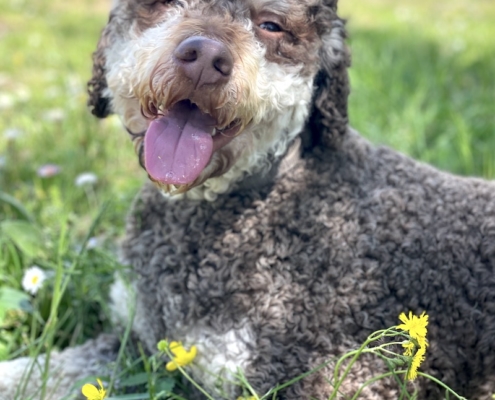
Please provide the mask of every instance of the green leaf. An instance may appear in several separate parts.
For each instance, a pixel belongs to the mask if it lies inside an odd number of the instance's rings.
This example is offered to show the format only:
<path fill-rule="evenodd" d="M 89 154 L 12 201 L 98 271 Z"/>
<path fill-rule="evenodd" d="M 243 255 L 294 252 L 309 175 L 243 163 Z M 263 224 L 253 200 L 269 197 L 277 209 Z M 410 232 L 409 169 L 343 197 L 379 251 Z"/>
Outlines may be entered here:
<path fill-rule="evenodd" d="M 5 314 L 8 310 L 17 309 L 28 310 L 30 307 L 30 296 L 23 292 L 12 288 L 6 287 L 2 287 L 0 290 L 0 325 L 2 324 Z"/>
<path fill-rule="evenodd" d="M 119 386 L 126 387 L 132 386 L 136 386 L 148 383 L 148 373 L 144 372 L 140 373 L 138 373 L 134 375 L 132 375 L 124 379 L 119 382 Z"/>
<path fill-rule="evenodd" d="M 156 391 L 159 392 L 171 393 L 176 383 L 176 380 L 172 377 L 164 377 L 159 380 L 156 385 Z"/>
<path fill-rule="evenodd" d="M 105 399 L 109 400 L 149 400 L 150 398 L 150 394 L 148 393 L 140 393 L 138 394 L 134 394 L 120 395 L 112 396 Z"/>
<path fill-rule="evenodd" d="M 16 199 L 10 195 L 4 192 L 0 191 L 0 201 L 1 201 L 11 206 L 19 215 L 19 216 L 23 217 L 28 221 L 34 223 L 34 218 L 20 202 Z"/>
<path fill-rule="evenodd" d="M 33 258 L 42 255 L 43 251 L 43 238 L 39 229 L 34 225 L 26 221 L 16 220 L 7 220 L 0 223 L 0 231 L 7 237 L 27 256 Z"/>

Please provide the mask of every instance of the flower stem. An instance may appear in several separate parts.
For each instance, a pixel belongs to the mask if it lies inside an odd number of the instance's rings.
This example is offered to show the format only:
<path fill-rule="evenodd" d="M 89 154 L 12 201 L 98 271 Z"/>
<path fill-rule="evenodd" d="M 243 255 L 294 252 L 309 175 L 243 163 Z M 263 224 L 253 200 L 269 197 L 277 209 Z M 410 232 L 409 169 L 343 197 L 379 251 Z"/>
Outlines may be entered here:
<path fill-rule="evenodd" d="M 176 363 L 177 367 L 177 368 L 185 378 L 203 394 L 204 394 L 207 399 L 212 400 L 216 400 L 210 395 L 197 383 L 194 380 L 181 366 Z M 168 357 L 173 360 L 175 358 L 174 357 L 170 351 L 169 347 L 167 346 L 164 350 Z"/>
<path fill-rule="evenodd" d="M 334 371 L 334 389 L 331 396 L 330 396 L 329 400 L 335 399 L 338 393 L 338 391 L 344 380 L 349 373 L 352 366 L 356 361 L 360 355 L 360 354 L 365 353 L 373 352 L 374 349 L 365 349 L 371 342 L 381 339 L 385 336 L 395 336 L 395 327 L 386 329 L 374 332 L 368 336 L 367 340 L 360 346 L 358 350 L 351 351 L 342 356 L 337 362 Z M 343 362 L 350 357 L 352 357 L 351 361 L 350 361 L 340 379 L 338 375 L 340 368 Z"/>
<path fill-rule="evenodd" d="M 456 397 L 457 399 L 462 400 L 466 400 L 468 399 L 464 397 L 459 395 L 448 386 L 441 381 L 434 377 L 426 373 L 420 372 L 418 370 L 418 375 L 425 377 L 429 379 L 437 384 Z"/>
<path fill-rule="evenodd" d="M 354 395 L 351 400 L 356 400 L 361 393 L 364 389 L 367 386 L 381 379 L 391 376 L 399 374 L 404 374 L 408 371 L 406 370 L 402 370 L 398 371 L 391 371 L 374 377 L 364 382 L 364 383 L 360 388 Z"/>
<path fill-rule="evenodd" d="M 183 374 L 185 378 L 191 382 L 202 394 L 204 394 L 207 399 L 212 400 L 216 400 L 211 396 L 198 384 L 194 381 L 190 375 L 186 373 L 184 369 L 180 366 L 178 365 L 177 367 L 182 374 Z M 171 355 L 172 354 L 168 355 L 171 356 Z"/>

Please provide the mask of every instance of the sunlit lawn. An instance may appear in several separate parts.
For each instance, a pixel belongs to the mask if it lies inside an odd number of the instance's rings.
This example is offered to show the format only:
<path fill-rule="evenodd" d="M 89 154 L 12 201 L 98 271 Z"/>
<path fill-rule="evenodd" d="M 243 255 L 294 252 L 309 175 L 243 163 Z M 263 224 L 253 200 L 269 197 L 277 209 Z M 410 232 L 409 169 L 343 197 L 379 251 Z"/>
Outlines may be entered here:
<path fill-rule="evenodd" d="M 353 54 L 351 110 L 351 123 L 374 142 L 387 144 L 401 151 L 456 173 L 495 177 L 495 60 L 495 47 L 492 40 L 495 29 L 495 3 L 489 0 L 473 1 L 462 0 L 440 1 L 346 0 L 341 3 L 342 14 L 349 17 L 350 43 Z"/>
<path fill-rule="evenodd" d="M 116 264 L 115 248 L 123 232 L 125 213 L 146 175 L 139 167 L 131 145 L 117 118 L 97 121 L 87 112 L 85 86 L 90 76 L 91 58 L 100 31 L 106 22 L 109 0 L 0 0 L 0 360 L 32 352 L 36 339 L 43 331 L 51 308 L 58 315 L 54 340 L 40 349 L 78 343 L 109 327 L 105 298 Z M 495 8 L 494 0 L 394 0 L 341 0 L 341 14 L 347 18 L 352 52 L 350 123 L 373 142 L 385 144 L 454 173 L 495 177 Z M 52 302 L 53 280 L 48 282 L 38 295 L 33 307 L 31 298 L 22 296 L 21 280 L 26 267 L 36 264 L 53 274 L 71 266 L 88 236 L 96 247 L 82 253 L 71 273 L 67 289 L 55 311 Z M 96 174 L 98 183 L 77 187 L 74 179 L 83 172 Z M 54 163 L 60 170 L 54 177 L 39 177 L 39 167 Z M 6 290 L 16 290 L 23 307 L 5 301 Z M 101 211 L 103 216 L 93 224 Z"/>

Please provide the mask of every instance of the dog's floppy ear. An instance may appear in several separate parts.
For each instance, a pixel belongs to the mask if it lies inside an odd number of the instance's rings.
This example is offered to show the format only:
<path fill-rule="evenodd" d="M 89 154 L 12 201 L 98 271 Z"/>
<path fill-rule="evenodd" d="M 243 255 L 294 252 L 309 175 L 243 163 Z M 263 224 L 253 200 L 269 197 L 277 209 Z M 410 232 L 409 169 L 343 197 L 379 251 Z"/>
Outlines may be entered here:
<path fill-rule="evenodd" d="M 320 50 L 320 68 L 315 78 L 314 85 L 313 104 L 308 123 L 312 145 L 321 144 L 325 146 L 334 147 L 341 141 L 347 129 L 348 119 L 347 103 L 349 92 L 349 85 L 347 69 L 350 65 L 350 54 L 344 42 L 346 36 L 345 27 L 345 21 L 339 18 L 336 13 L 336 1 L 330 0 L 321 15 L 322 35 L 322 46 Z"/>
<path fill-rule="evenodd" d="M 96 51 L 93 54 L 93 60 L 92 77 L 87 84 L 87 88 L 89 96 L 88 105 L 93 115 L 99 118 L 104 118 L 111 114 L 111 100 L 106 92 L 107 86 L 107 82 L 105 77 L 106 73 L 105 67 L 106 59 L 105 52 L 111 43 L 112 33 L 112 14 L 111 14 L 108 23 L 104 29 L 98 42 Z"/>

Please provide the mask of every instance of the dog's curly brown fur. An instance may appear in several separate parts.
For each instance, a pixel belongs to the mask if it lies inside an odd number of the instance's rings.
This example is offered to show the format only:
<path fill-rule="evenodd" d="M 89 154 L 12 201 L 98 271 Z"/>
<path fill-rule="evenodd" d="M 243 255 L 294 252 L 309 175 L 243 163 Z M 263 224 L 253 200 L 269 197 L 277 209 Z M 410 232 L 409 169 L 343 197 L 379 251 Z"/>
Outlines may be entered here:
<path fill-rule="evenodd" d="M 197 180 L 179 190 L 181 199 L 161 195 L 174 187 L 157 179 L 143 188 L 130 213 L 122 254 L 137 276 L 133 283 L 137 298 L 134 334 L 152 353 L 159 339 L 181 340 L 199 347 L 198 368 L 192 367 L 193 376 L 211 390 L 216 384 L 204 370 L 229 375 L 228 370 L 242 369 L 255 390 L 262 393 L 327 361 L 329 365 L 282 391 L 280 399 L 327 398 L 332 391 L 327 379 L 332 376 L 335 358 L 360 345 L 371 332 L 397 324 L 401 311 L 427 312 L 430 320 L 426 358 L 423 369 L 470 399 L 488 399 L 495 386 L 495 182 L 456 177 L 410 159 L 390 149 L 372 146 L 348 126 L 347 106 L 349 54 L 344 44 L 343 22 L 336 14 L 336 0 L 231 0 L 184 0 L 170 1 L 119 0 L 115 6 L 94 55 L 94 76 L 89 84 L 90 102 L 94 115 L 104 117 L 113 111 L 120 114 L 137 147 L 141 165 L 148 166 L 144 147 L 150 119 L 161 118 L 160 109 L 167 97 L 149 100 L 150 86 L 157 82 L 164 92 L 168 87 L 154 72 L 147 74 L 143 69 L 175 68 L 170 56 L 174 46 L 155 38 L 162 36 L 173 41 L 177 31 L 172 19 L 186 31 L 184 21 L 197 21 L 200 34 L 221 42 L 223 28 L 244 33 L 239 49 L 259 42 L 259 56 L 245 52 L 243 58 L 260 63 L 260 71 L 249 78 L 261 76 L 265 65 L 276 87 L 285 81 L 275 74 L 284 70 L 296 79 L 312 84 L 310 100 L 273 106 L 273 110 L 246 122 L 246 129 L 226 146 L 229 163 L 219 173 L 208 170 Z M 367 381 L 388 369 L 374 357 L 361 357 L 340 389 L 349 398 Z M 400 393 L 395 381 L 384 379 L 369 385 L 359 396 L 364 399 L 397 399 Z M 272 116 L 288 110 L 279 137 L 287 146 L 260 146 L 276 125 Z M 126 318 L 126 299 L 131 298 L 119 279 L 112 290 L 115 314 Z M 414 386 L 422 399 L 442 399 L 442 388 L 419 377 Z M 230 175 L 244 153 L 254 148 L 265 153 L 258 158 L 249 158 L 264 165 L 250 165 Z M 271 25 L 268 34 L 259 23 L 266 6 L 286 31 L 281 34 Z M 225 20 L 225 27 L 202 25 L 201 15 Z M 225 84 L 216 86 L 208 100 L 213 104 L 225 93 Z M 171 75 L 175 85 L 186 87 L 179 67 Z M 193 101 L 200 101 L 207 89 L 190 90 Z M 261 95 L 249 98 L 263 108 L 271 107 Z M 240 389 L 225 385 L 231 399 L 238 397 Z M 200 191 L 211 182 L 222 182 L 213 190 Z M 272 96 L 274 102 L 290 97 L 290 89 L 281 96 Z M 241 80 L 240 89 L 247 90 L 246 82 Z M 230 80 L 239 79 L 235 69 Z M 299 135 L 290 136 L 295 126 Z"/>
<path fill-rule="evenodd" d="M 165 337 L 203 346 L 205 366 L 220 354 L 229 362 L 241 364 L 250 383 L 261 393 L 359 345 L 370 332 L 398 324 L 397 316 L 403 311 L 426 312 L 430 315 L 429 343 L 424 370 L 470 398 L 486 398 L 495 383 L 495 184 L 480 180 L 455 177 L 414 161 L 391 150 L 371 145 L 348 127 L 347 108 L 349 55 L 345 47 L 330 47 L 323 37 L 339 22 L 335 1 L 306 1 L 322 45 L 318 51 L 319 70 L 313 74 L 314 84 L 313 100 L 305 126 L 284 157 L 272 159 L 272 168 L 236 183 L 213 202 L 188 198 L 177 200 L 164 197 L 154 185 L 148 184 L 137 198 L 129 218 L 123 256 L 137 273 L 138 319 L 134 331 L 152 352 L 157 341 Z M 282 399 L 324 398 L 332 392 L 325 378 L 331 375 L 333 364 L 285 390 Z M 347 396 L 355 392 L 365 381 L 387 369 L 378 360 L 362 358 L 342 388 Z M 373 384 L 360 395 L 367 399 L 394 399 L 399 395 L 393 381 L 385 380 Z M 442 390 L 435 385 L 418 379 L 420 398 L 440 399 Z M 239 354 L 228 358 L 229 348 L 207 348 L 212 343 L 219 347 L 224 342 L 237 348 Z M 287 1 L 289 9 L 296 3 Z"/>

